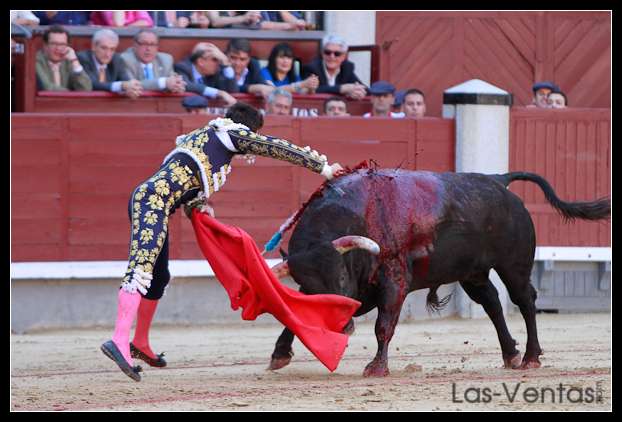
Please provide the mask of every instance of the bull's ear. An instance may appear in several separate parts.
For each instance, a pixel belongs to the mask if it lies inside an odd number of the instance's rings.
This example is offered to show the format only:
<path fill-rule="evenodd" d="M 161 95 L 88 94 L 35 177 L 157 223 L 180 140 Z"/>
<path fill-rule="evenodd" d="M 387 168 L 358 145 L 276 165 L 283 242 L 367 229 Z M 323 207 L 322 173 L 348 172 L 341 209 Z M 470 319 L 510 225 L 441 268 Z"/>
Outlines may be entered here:
<path fill-rule="evenodd" d="M 285 260 L 289 259 L 288 258 L 288 256 L 287 252 L 286 252 L 281 248 L 279 248 L 279 253 L 280 251 L 281 257 Z"/>

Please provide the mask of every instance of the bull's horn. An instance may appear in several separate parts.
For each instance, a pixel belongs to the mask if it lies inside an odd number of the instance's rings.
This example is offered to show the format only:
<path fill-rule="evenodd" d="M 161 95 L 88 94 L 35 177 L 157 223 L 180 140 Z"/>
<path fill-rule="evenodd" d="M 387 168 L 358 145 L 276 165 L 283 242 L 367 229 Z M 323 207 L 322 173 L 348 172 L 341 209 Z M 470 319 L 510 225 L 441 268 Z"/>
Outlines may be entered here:
<path fill-rule="evenodd" d="M 374 241 L 366 237 L 360 236 L 344 236 L 337 239 L 332 242 L 334 247 L 341 255 L 353 249 L 358 248 L 367 250 L 374 255 L 378 255 L 380 251 L 379 245 Z"/>
<path fill-rule="evenodd" d="M 280 279 L 289 276 L 290 273 L 287 261 L 284 261 L 280 263 L 271 268 L 272 272 L 274 273 L 276 277 Z"/>

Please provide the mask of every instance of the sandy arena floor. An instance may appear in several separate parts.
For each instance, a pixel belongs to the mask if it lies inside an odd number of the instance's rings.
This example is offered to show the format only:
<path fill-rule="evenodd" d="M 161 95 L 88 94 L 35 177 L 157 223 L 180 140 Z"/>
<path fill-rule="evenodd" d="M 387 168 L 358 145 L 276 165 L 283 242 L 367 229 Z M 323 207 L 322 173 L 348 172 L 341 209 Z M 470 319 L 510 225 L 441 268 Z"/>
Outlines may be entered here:
<path fill-rule="evenodd" d="M 134 410 L 151 411 L 252 411 L 311 411 L 515 410 L 611 410 L 611 320 L 609 314 L 538 314 L 539 341 L 545 353 L 541 358 L 542 368 L 524 371 L 503 370 L 499 344 L 492 324 L 488 319 L 476 320 L 444 319 L 400 324 L 390 345 L 389 366 L 392 375 L 384 378 L 362 378 L 362 370 L 375 354 L 377 348 L 372 323 L 359 323 L 339 368 L 332 375 L 295 339 L 294 346 L 295 355 L 290 365 L 276 372 L 266 370 L 273 346 L 281 330 L 280 326 L 242 321 L 238 324 L 200 327 L 153 327 L 152 343 L 157 351 L 165 351 L 169 366 L 161 370 L 144 365 L 143 379 L 139 384 L 125 376 L 99 349 L 100 344 L 110 338 L 112 329 L 70 330 L 11 336 L 11 410 L 118 411 Z M 519 314 L 508 317 L 509 328 L 523 353 L 526 340 L 524 324 Z"/>

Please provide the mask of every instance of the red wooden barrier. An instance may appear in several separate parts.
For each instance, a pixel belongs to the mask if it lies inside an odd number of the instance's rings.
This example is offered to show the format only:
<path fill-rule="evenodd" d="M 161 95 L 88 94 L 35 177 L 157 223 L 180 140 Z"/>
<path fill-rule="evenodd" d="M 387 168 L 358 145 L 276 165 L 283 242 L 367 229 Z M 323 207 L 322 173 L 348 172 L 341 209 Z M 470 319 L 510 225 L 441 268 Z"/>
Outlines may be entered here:
<path fill-rule="evenodd" d="M 103 91 L 75 92 L 49 91 L 38 91 L 33 101 L 32 111 L 52 113 L 62 111 L 66 112 L 95 113 L 186 113 L 181 104 L 183 98 L 194 94 L 190 93 L 176 94 L 147 91 L 135 101 L 121 95 Z M 311 95 L 293 94 L 292 115 L 300 117 L 317 116 L 324 114 L 323 108 L 325 100 L 333 96 L 328 94 L 315 94 Z M 354 116 L 361 116 L 365 113 L 371 111 L 371 101 L 369 96 L 361 100 L 350 100 L 343 96 L 347 104 L 348 112 Z M 239 100 L 246 102 L 261 110 L 265 105 L 263 97 L 247 94 L 231 94 Z M 209 100 L 210 112 L 217 114 L 224 114 L 226 108 L 222 100 Z"/>
<path fill-rule="evenodd" d="M 155 171 L 163 158 L 174 146 L 175 137 L 207 123 L 211 116 L 176 114 L 75 114 L 19 113 L 12 116 L 12 261 L 126 260 L 129 231 L 127 204 L 132 189 Z M 373 158 L 383 167 L 397 167 L 449 171 L 454 169 L 453 142 L 454 124 L 452 120 L 433 119 L 411 120 L 349 118 L 298 118 L 267 116 L 263 133 L 283 137 L 301 145 L 308 145 L 327 155 L 331 161 L 352 167 L 362 160 Z M 323 180 L 321 176 L 288 164 L 258 156 L 256 163 L 250 167 L 244 160 L 234 159 L 233 170 L 224 188 L 213 197 L 217 216 L 223 222 L 240 226 L 251 234 L 261 247 Z M 172 259 L 201 259 L 191 226 L 181 211 L 171 218 L 170 250 Z"/>
<path fill-rule="evenodd" d="M 560 198 L 567 201 L 589 201 L 611 194 L 611 109 L 583 109 L 549 110 L 516 107 L 512 109 L 510 125 L 510 171 L 527 171 L 536 173 L 546 178 L 553 187 Z M 592 222 L 578 221 L 572 224 L 566 224 L 546 201 L 539 187 L 532 183 L 516 182 L 511 185 L 511 190 L 523 199 L 534 220 L 538 245 L 543 246 L 611 246 L 611 222 Z"/>

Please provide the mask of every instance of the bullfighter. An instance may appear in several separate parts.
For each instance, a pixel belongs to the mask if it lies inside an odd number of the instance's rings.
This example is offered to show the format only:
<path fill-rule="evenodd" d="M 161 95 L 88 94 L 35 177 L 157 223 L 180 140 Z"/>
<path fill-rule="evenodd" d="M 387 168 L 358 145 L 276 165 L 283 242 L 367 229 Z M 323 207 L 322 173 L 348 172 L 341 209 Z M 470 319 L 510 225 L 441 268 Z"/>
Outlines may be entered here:
<path fill-rule="evenodd" d="M 329 165 L 326 157 L 308 147 L 303 148 L 281 139 L 256 133 L 263 125 L 263 117 L 257 110 L 247 104 L 238 102 L 229 109 L 225 117 L 210 121 L 208 125 L 176 138 L 177 147 L 166 156 L 157 172 L 135 188 L 129 202 L 129 211 L 132 229 L 129 250 L 129 262 L 118 293 L 118 310 L 113 337 L 101 346 L 102 352 L 116 363 L 125 374 L 136 381 L 141 379 L 139 366 L 134 366 L 132 358 L 138 358 L 155 367 L 167 366 L 162 354 L 156 355 L 149 345 L 149 329 L 157 306 L 170 279 L 168 268 L 168 223 L 170 215 L 183 204 L 190 205 L 201 201 L 204 210 L 211 211 L 206 199 L 222 188 L 231 169 L 231 160 L 235 154 L 250 154 L 274 158 L 307 168 L 331 179 L 336 172 L 342 169 L 338 163 Z M 136 317 L 137 322 L 133 342 L 129 342 L 130 329 Z"/>

